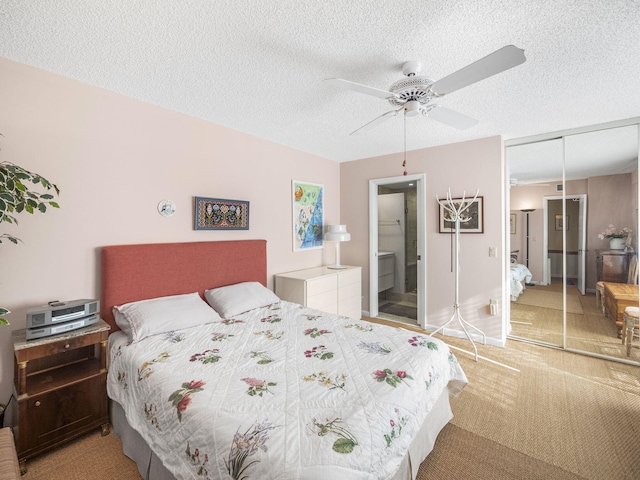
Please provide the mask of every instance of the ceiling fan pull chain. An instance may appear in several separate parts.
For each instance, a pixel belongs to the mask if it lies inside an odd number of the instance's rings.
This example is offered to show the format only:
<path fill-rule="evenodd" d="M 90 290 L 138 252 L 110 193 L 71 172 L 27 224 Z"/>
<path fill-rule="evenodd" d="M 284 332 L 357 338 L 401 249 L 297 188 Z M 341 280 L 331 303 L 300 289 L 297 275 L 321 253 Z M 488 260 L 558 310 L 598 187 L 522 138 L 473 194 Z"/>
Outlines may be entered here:
<path fill-rule="evenodd" d="M 404 167 L 403 175 L 406 176 L 408 175 L 406 167 L 406 116 L 403 116 L 404 128 L 404 158 L 402 166 Z"/>

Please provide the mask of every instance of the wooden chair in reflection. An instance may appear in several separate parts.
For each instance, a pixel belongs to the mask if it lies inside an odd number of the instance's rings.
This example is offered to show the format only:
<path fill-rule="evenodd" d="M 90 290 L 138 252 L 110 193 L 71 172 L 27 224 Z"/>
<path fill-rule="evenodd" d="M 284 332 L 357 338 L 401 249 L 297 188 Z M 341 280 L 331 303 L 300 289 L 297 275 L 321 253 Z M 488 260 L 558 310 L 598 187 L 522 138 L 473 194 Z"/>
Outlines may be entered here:
<path fill-rule="evenodd" d="M 635 327 L 640 327 L 639 319 L 640 313 L 640 307 L 626 307 L 623 315 L 623 319 L 624 323 L 621 338 L 622 336 L 622 343 L 624 346 L 626 342 L 626 354 L 629 358 L 631 351 L 631 346 L 634 334 Z"/>
<path fill-rule="evenodd" d="M 623 313 L 623 326 L 620 334 L 623 346 L 626 344 L 626 355 L 630 356 L 632 343 L 635 329 L 640 327 L 640 308 L 637 306 L 627 306 Z M 627 284 L 638 285 L 638 279 L 639 267 L 637 258 L 634 254 L 630 261 Z M 596 302 L 600 304 L 604 314 L 606 314 L 604 303 L 604 282 L 597 282 L 596 287 Z"/>

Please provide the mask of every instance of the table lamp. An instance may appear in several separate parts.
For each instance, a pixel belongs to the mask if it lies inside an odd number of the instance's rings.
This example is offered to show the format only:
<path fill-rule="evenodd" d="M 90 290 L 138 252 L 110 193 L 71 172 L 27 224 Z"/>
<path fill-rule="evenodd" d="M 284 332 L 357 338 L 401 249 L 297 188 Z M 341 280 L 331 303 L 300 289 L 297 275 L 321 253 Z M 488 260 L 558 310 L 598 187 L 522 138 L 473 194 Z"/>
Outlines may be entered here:
<path fill-rule="evenodd" d="M 335 256 L 335 264 L 327 267 L 333 269 L 343 269 L 347 267 L 340 264 L 340 243 L 343 242 L 350 241 L 351 237 L 349 233 L 346 230 L 346 225 L 327 225 L 327 231 L 324 236 L 324 241 L 335 242 L 336 253 Z"/>

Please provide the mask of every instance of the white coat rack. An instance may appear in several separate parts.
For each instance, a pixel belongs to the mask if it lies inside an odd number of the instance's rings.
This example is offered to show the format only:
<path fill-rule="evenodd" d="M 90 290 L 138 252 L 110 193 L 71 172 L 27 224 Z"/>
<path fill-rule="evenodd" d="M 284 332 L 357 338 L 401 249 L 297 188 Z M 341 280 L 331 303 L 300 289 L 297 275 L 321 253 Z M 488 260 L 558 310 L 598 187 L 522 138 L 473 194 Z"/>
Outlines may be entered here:
<path fill-rule="evenodd" d="M 468 210 L 478 197 L 479 189 L 471 201 L 467 201 L 464 193 L 461 201 L 453 202 L 450 189 L 448 189 L 446 201 L 442 201 L 435 195 L 438 202 L 449 215 L 445 214 L 445 218 L 455 225 L 455 241 L 454 264 L 455 292 L 455 296 L 453 308 L 453 314 L 449 321 L 430 334 L 432 336 L 439 332 L 456 319 L 470 342 L 471 342 L 475 353 L 475 360 L 478 361 L 478 355 L 477 348 L 466 327 L 474 329 L 482 335 L 483 342 L 486 346 L 486 336 L 481 330 L 465 321 L 460 313 L 459 298 L 460 258 L 460 224 L 468 222 L 473 218 L 463 214 Z"/>

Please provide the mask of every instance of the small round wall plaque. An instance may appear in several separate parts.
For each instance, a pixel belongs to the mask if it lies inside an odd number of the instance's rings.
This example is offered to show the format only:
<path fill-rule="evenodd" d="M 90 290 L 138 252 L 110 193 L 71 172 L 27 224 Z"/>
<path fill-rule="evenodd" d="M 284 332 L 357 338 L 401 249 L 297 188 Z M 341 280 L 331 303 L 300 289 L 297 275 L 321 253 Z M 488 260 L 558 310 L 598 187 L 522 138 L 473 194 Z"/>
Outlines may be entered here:
<path fill-rule="evenodd" d="M 168 200 L 164 200 L 160 201 L 157 208 L 158 208 L 158 212 L 163 216 L 168 217 L 172 216 L 175 212 L 176 208 L 174 203 Z"/>

